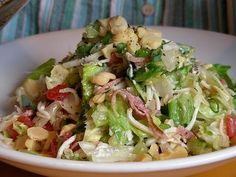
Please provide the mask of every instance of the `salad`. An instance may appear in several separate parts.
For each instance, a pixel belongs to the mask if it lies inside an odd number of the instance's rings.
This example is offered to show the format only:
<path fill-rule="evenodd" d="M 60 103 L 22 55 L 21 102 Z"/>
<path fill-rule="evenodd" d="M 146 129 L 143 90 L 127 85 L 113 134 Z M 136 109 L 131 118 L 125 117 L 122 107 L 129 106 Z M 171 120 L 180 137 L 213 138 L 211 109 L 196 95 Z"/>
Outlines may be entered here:
<path fill-rule="evenodd" d="M 219 64 L 204 64 L 193 57 L 194 47 L 164 39 L 159 31 L 142 26 L 131 27 L 121 15 L 109 18 L 97 20 L 86 27 L 82 38 L 74 52 L 69 54 L 59 62 L 52 58 L 34 69 L 25 79 L 15 92 L 15 111 L 8 115 L 0 118 L 0 140 L 10 147 L 18 151 L 62 159 L 99 162 L 150 161 L 179 158 L 212 152 L 234 145 L 236 141 L 236 88 L 228 74 L 230 66 Z"/>

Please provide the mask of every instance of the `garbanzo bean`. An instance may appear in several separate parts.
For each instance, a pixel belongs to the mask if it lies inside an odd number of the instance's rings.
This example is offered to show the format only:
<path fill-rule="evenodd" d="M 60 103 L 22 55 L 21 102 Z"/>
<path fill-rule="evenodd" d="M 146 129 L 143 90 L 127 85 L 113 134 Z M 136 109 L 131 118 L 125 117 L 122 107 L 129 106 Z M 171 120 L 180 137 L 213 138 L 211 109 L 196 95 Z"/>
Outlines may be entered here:
<path fill-rule="evenodd" d="M 110 81 L 111 80 L 117 79 L 115 78 L 117 77 L 113 74 L 109 72 L 100 72 L 100 73 L 96 75 L 91 78 L 91 82 L 95 84 L 103 86 L 104 85 Z"/>
<path fill-rule="evenodd" d="M 48 131 L 41 127 L 32 127 L 27 130 L 27 135 L 33 140 L 39 141 L 43 141 L 43 140 L 47 139 L 48 135 Z"/>

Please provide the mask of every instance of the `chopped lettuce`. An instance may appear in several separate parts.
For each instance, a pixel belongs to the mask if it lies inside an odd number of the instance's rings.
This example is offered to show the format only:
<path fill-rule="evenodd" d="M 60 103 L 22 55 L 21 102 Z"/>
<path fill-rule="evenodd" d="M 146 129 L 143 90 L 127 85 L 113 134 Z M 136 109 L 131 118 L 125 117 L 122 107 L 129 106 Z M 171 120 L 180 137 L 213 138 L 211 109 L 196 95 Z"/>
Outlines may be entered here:
<path fill-rule="evenodd" d="M 148 82 L 152 83 L 155 89 L 160 96 L 160 97 L 164 97 L 163 98 L 168 95 L 170 98 L 173 94 L 173 90 L 175 86 L 173 82 L 169 79 L 168 78 L 165 74 L 162 74 L 162 75 L 154 77 L 151 79 L 145 82 L 150 83 Z"/>
<path fill-rule="evenodd" d="M 95 38 L 97 37 L 99 33 L 99 29 L 100 25 L 99 21 L 95 21 L 94 23 L 89 24 L 86 28 L 84 34 L 83 32 L 83 37 L 86 38 L 90 39 Z"/>
<path fill-rule="evenodd" d="M 131 129 L 134 134 L 140 139 L 138 140 L 143 140 L 145 138 L 149 137 L 149 135 L 141 130 L 131 125 Z"/>
<path fill-rule="evenodd" d="M 56 61 L 54 61 L 56 60 L 52 58 L 50 59 L 46 62 L 40 65 L 29 74 L 27 78 L 30 79 L 34 80 L 38 80 L 41 76 L 50 76 L 50 73 L 54 66 Z"/>
<path fill-rule="evenodd" d="M 169 73 L 166 73 L 166 74 L 170 80 L 171 80 L 175 83 L 177 88 L 182 88 L 184 85 L 186 80 L 185 80 L 187 76 L 190 72 L 192 68 L 192 66 L 191 65 L 187 65 L 185 66 L 184 66 L 180 68 L 178 68 L 173 71 Z"/>
<path fill-rule="evenodd" d="M 142 98 L 144 100 L 148 99 L 145 97 L 147 97 L 145 92 L 143 90 L 141 85 L 139 84 L 134 80 L 132 80 L 132 82 L 134 86 L 134 87 L 138 93 Z"/>
<path fill-rule="evenodd" d="M 88 101 L 91 97 L 93 93 L 94 87 L 94 85 L 90 82 L 90 78 L 96 74 L 102 71 L 103 69 L 103 67 L 97 65 L 92 63 L 87 63 L 89 64 L 85 64 L 83 68 L 82 79 L 82 84 L 83 96 L 83 100 Z"/>
<path fill-rule="evenodd" d="M 91 116 L 92 117 L 94 122 L 97 128 L 98 127 L 104 126 L 108 125 L 108 121 L 107 112 L 109 111 L 107 107 L 108 106 L 106 106 L 103 104 L 98 104 L 94 109 L 94 110 Z"/>
<path fill-rule="evenodd" d="M 217 109 L 215 108 L 214 107 L 212 110 L 213 105 L 211 107 L 211 104 L 207 105 L 205 104 L 201 104 L 199 110 L 198 117 L 204 119 L 208 120 L 211 119 L 216 119 L 224 117 L 226 113 L 226 110 L 224 110 L 222 105 L 218 102 L 220 101 L 215 100 L 215 104 L 216 102 L 218 106 L 217 108 L 219 110 L 217 112 L 213 110 L 213 109 Z"/>
<path fill-rule="evenodd" d="M 203 140 L 208 144 L 215 150 L 218 150 L 224 148 L 229 147 L 230 143 L 229 138 L 226 134 L 225 130 L 224 129 L 224 119 L 217 119 L 210 122 L 203 121 L 199 123 L 198 121 L 199 131 L 197 134 L 197 136 Z"/>
<path fill-rule="evenodd" d="M 106 104 L 108 109 L 107 113 L 110 131 L 112 137 L 114 134 L 114 140 L 113 138 L 112 144 L 123 145 L 132 143 L 132 139 L 133 135 L 132 134 L 131 127 L 127 119 L 127 110 L 128 108 L 126 103 L 122 98 L 118 97 L 117 96 L 116 104 L 115 102 L 114 110 L 112 109 L 111 104 L 107 102 Z"/>
<path fill-rule="evenodd" d="M 91 43 L 80 43 L 77 47 L 76 52 L 75 50 L 77 57 L 81 58 L 85 57 L 89 55 L 92 48 L 93 48 L 93 44 Z"/>
<path fill-rule="evenodd" d="M 139 141 L 135 146 L 133 150 L 133 153 L 136 154 L 144 154 L 148 152 L 148 148 L 147 148 L 145 143 L 143 141 Z"/>
<path fill-rule="evenodd" d="M 151 62 L 144 67 L 139 69 L 139 70 L 136 71 L 134 77 L 135 81 L 140 82 L 146 81 L 147 80 L 158 75 L 162 74 L 164 70 L 163 64 L 160 60 L 159 62 Z"/>
<path fill-rule="evenodd" d="M 134 141 L 133 140 L 132 128 L 127 119 L 127 111 L 128 107 L 125 101 L 119 97 L 118 97 L 114 106 L 114 109 L 112 108 L 111 103 L 107 102 L 98 105 L 93 109 L 93 113 L 91 114 L 95 127 L 99 128 L 100 127 L 105 127 L 103 128 L 109 127 L 109 133 L 111 137 L 109 140 L 109 144 L 110 144 L 114 146 L 130 144 Z M 142 134 L 137 129 L 136 132 L 137 133 L 142 136 L 146 136 Z"/>
<path fill-rule="evenodd" d="M 96 127 L 93 121 L 91 120 L 93 119 L 88 119 L 86 122 L 86 129 L 84 135 L 84 137 L 83 141 L 94 142 L 98 142 L 100 140 L 104 133 L 104 130 L 102 128 L 98 127 Z"/>
<path fill-rule="evenodd" d="M 108 145 L 110 144 L 103 143 L 99 143 L 95 150 L 93 151 L 92 156 L 92 160 L 95 162 L 113 162 L 126 161 L 130 161 L 134 160 L 134 154 L 132 154 L 133 148 L 132 146 L 123 146 L 115 147 Z"/>
<path fill-rule="evenodd" d="M 174 122 L 178 125 L 186 126 L 190 122 L 193 115 L 194 109 L 194 104 L 193 99 L 190 93 L 183 93 L 178 97 L 170 101 L 170 102 L 168 105 L 168 107 L 169 117 L 174 120 Z"/>
<path fill-rule="evenodd" d="M 161 122 L 160 118 L 153 116 L 151 116 L 154 124 L 159 128 L 162 130 L 163 130 L 171 128 L 171 125 L 164 123 Z"/>
<path fill-rule="evenodd" d="M 229 88 L 235 91 L 236 91 L 236 87 L 233 83 L 231 79 L 228 74 L 229 69 L 230 71 L 231 66 L 227 65 L 219 64 L 214 64 L 213 66 L 213 70 L 215 70 L 221 78 L 221 79 L 225 80 Z"/>
<path fill-rule="evenodd" d="M 206 153 L 211 152 L 212 152 L 212 148 L 205 142 L 200 139 L 196 138 L 197 139 L 192 139 L 189 141 L 188 141 L 187 145 L 189 152 L 193 155 L 197 155 Z"/>

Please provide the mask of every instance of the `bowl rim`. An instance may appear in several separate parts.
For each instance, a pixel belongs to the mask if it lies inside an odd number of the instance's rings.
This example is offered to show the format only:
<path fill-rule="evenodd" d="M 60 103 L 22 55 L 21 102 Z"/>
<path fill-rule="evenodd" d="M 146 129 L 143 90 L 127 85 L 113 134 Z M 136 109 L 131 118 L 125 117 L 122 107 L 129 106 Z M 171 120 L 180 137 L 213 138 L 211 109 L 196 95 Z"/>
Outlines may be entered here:
<path fill-rule="evenodd" d="M 73 171 L 87 172 L 114 173 L 123 173 L 146 172 L 161 171 L 174 170 L 195 167 L 217 162 L 227 160 L 236 156 L 236 147 L 231 147 L 217 151 L 200 155 L 193 156 L 182 158 L 166 160 L 153 161 L 149 162 L 123 162 L 103 163 L 99 163 L 88 161 L 80 161 L 60 159 L 53 158 L 40 156 L 17 151 L 12 149 L 8 149 L 0 146 L 0 159 L 10 161 L 21 163 L 28 165 L 52 169 L 68 170 Z"/>

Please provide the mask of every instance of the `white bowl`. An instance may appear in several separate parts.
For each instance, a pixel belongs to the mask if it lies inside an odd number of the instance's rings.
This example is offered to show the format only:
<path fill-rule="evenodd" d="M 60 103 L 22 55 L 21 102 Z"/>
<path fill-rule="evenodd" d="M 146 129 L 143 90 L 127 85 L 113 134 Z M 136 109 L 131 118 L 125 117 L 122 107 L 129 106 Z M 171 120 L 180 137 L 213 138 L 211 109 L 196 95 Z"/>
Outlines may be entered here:
<path fill-rule="evenodd" d="M 46 176 L 67 176 L 71 177 L 78 176 L 120 176 L 127 175 L 139 177 L 140 176 L 160 176 L 165 177 L 176 176 L 187 176 L 205 171 L 209 169 L 217 166 L 236 156 L 236 147 L 232 147 L 212 153 L 185 158 L 161 161 L 147 162 L 110 163 L 99 163 L 76 161 L 63 160 L 37 156 L 19 152 L 9 149 L 0 144 L 0 160 L 20 168 Z M 82 30 L 70 30 L 66 31 L 56 32 L 38 35 L 2 45 L 0 47 L 0 115 L 8 114 L 13 107 L 7 100 L 15 88 L 29 71 L 39 64 L 51 57 L 57 58 L 59 62 L 69 51 L 73 51 L 81 37 Z M 196 49 L 196 55 L 200 60 L 211 63 L 224 63 L 232 66 L 236 66 L 236 37 L 212 32 L 203 31 L 179 28 L 159 27 L 158 29 L 163 33 L 163 37 L 169 39 L 194 46 Z M 231 74 L 236 74 L 236 69 L 232 68 L 233 70 Z"/>

